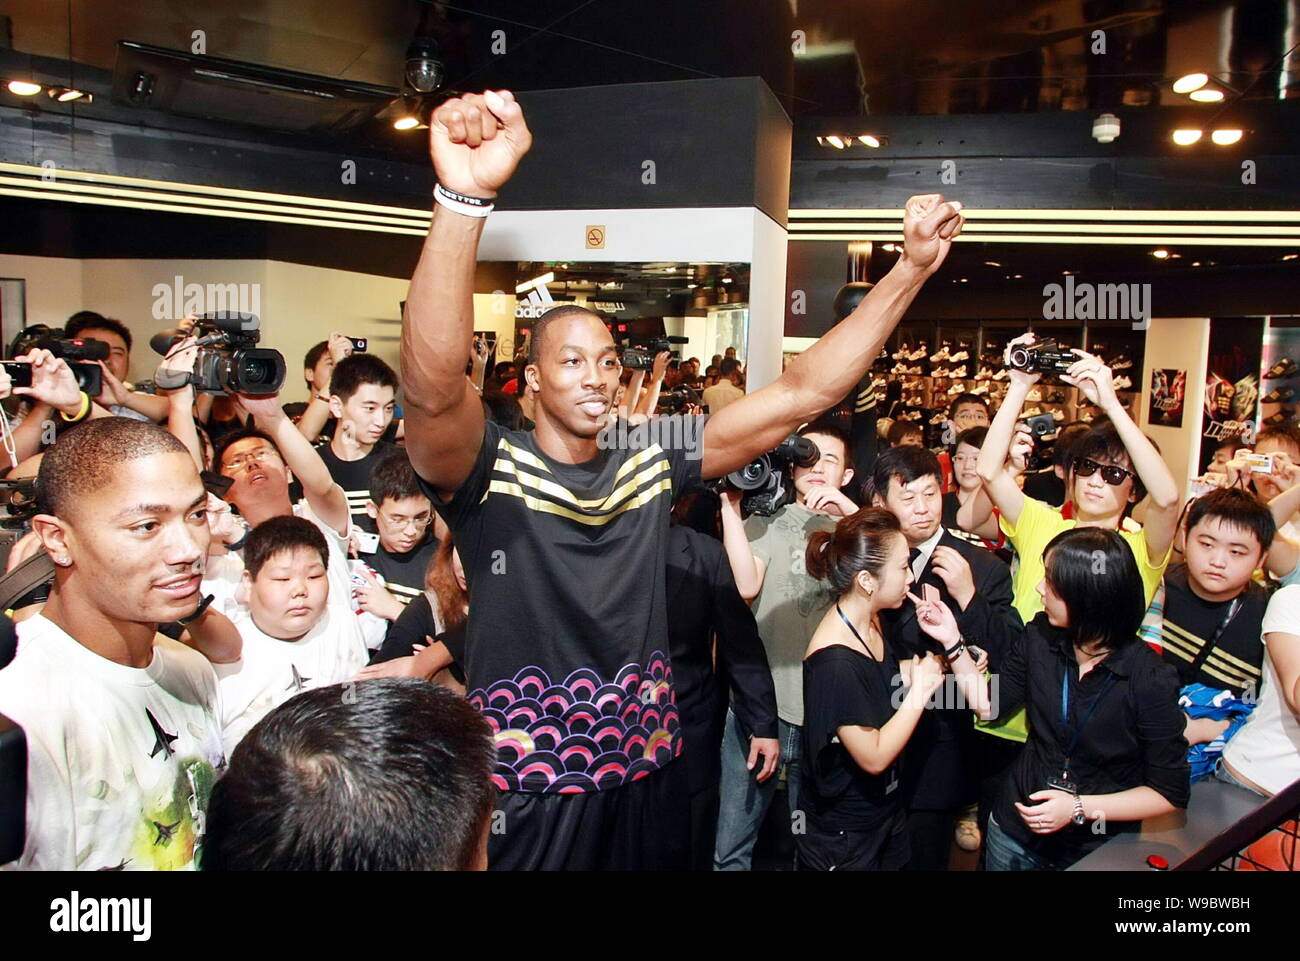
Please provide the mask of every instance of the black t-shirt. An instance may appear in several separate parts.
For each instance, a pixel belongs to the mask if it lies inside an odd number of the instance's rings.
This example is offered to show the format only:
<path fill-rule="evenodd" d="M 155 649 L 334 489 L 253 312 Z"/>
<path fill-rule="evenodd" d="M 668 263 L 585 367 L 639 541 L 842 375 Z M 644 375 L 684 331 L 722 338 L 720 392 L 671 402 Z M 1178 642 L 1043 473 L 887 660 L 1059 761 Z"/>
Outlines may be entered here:
<path fill-rule="evenodd" d="M 373 658 L 371 663 L 380 663 L 412 655 L 414 646 L 427 644 L 430 638 L 445 644 L 454 660 L 449 670 L 460 683 L 466 683 L 463 669 L 465 629 L 464 623 L 441 634 L 436 633 L 436 627 L 429 596 L 422 590 L 406 607 L 389 628 L 382 646 Z"/>
<path fill-rule="evenodd" d="M 1057 476 L 1053 467 L 1045 470 L 1026 473 L 1023 488 L 1024 494 L 1054 507 L 1059 507 L 1064 504 L 1066 491 L 1064 480 Z"/>
<path fill-rule="evenodd" d="M 802 729 L 802 776 L 799 794 L 821 829 L 869 830 L 892 817 L 901 807 L 898 760 L 880 775 L 870 774 L 857 764 L 836 735 L 840 726 L 855 725 L 880 729 L 895 714 L 893 680 L 899 676 L 898 662 L 886 643 L 884 660 L 877 663 L 862 653 L 841 645 L 831 645 L 811 653 L 803 662 L 804 722 Z"/>
<path fill-rule="evenodd" d="M 1248 688 L 1259 694 L 1264 647 L 1261 638 L 1262 622 L 1268 601 L 1268 591 L 1252 582 L 1237 601 L 1211 602 L 1198 597 L 1190 586 L 1186 564 L 1170 567 L 1165 576 L 1165 595 L 1161 630 L 1162 660 L 1176 668 L 1181 685 L 1200 683 L 1211 687 L 1230 690 L 1238 697 Z M 1211 639 L 1215 640 L 1207 655 L 1204 650 Z M 1198 669 L 1193 669 L 1196 661 L 1202 662 Z"/>
<path fill-rule="evenodd" d="M 381 546 L 372 554 L 361 554 L 361 559 L 384 579 L 390 592 L 405 605 L 423 593 L 426 571 L 439 546 L 439 542 L 429 534 L 421 543 L 406 553 L 389 552 Z"/>
<path fill-rule="evenodd" d="M 497 735 L 498 761 L 493 780 L 501 790 L 547 793 L 600 791 L 626 784 L 669 763 L 682 749 L 669 657 L 665 584 L 669 512 L 674 493 L 698 483 L 703 418 L 676 416 L 655 419 L 643 431 L 618 424 L 593 460 L 571 466 L 542 453 L 532 432 L 510 431 L 488 421 L 472 473 L 450 501 L 440 504 L 436 491 L 423 485 L 453 534 L 472 597 L 466 644 L 467 697 L 483 714 Z"/>
<path fill-rule="evenodd" d="M 361 459 L 353 461 L 344 461 L 335 454 L 329 441 L 322 441 L 316 445 L 316 450 L 324 462 L 331 476 L 344 490 L 353 522 L 368 531 L 373 531 L 375 525 L 366 512 L 366 504 L 369 498 L 370 475 L 376 464 L 385 456 L 398 447 L 381 440 Z"/>

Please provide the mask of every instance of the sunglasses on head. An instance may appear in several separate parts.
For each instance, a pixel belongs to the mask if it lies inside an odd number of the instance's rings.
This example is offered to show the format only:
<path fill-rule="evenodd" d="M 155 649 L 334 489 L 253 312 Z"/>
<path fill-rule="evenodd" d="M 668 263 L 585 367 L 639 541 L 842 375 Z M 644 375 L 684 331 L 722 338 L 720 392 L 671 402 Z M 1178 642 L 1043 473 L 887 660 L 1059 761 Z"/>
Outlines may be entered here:
<path fill-rule="evenodd" d="M 1088 458 L 1081 458 L 1074 464 L 1074 472 L 1079 476 L 1088 477 L 1100 470 L 1103 481 L 1112 486 L 1121 486 L 1127 477 L 1137 477 L 1134 472 L 1115 465 L 1104 465 Z"/>

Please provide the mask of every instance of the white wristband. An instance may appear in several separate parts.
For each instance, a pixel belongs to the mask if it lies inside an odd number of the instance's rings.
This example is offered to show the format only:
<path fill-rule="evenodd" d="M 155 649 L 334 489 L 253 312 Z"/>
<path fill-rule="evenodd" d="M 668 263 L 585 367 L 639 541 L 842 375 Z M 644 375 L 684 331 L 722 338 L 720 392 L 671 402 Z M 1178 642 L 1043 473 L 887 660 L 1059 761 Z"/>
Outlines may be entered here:
<path fill-rule="evenodd" d="M 437 203 L 457 213 L 467 216 L 479 218 L 486 218 L 494 208 L 492 204 L 481 206 L 467 204 L 449 197 L 441 191 L 435 189 L 434 196 Z"/>

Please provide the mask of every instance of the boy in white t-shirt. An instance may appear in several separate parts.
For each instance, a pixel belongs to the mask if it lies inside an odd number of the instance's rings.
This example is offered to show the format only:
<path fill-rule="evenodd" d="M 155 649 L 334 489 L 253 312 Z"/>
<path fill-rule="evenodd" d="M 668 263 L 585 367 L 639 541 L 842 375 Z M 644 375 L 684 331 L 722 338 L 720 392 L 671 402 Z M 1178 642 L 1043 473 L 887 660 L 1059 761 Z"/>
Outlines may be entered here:
<path fill-rule="evenodd" d="M 266 520 L 251 531 L 244 549 L 244 570 L 237 598 L 248 610 L 235 623 L 243 639 L 242 657 L 237 663 L 217 666 L 225 715 L 225 744 L 230 751 L 265 714 L 301 691 L 351 680 L 367 662 L 367 652 L 355 627 L 355 617 L 347 607 L 331 603 L 330 552 L 320 528 L 305 518 L 282 516 Z"/>
<path fill-rule="evenodd" d="M 64 435 L 45 455 L 37 478 L 41 510 L 32 525 L 55 565 L 54 585 L 42 612 L 21 623 L 19 653 L 0 674 L 0 711 L 23 727 L 28 747 L 27 840 L 15 868 L 51 870 L 187 869 L 194 867 L 203 833 L 209 792 L 224 764 L 217 679 L 203 654 L 157 633 L 159 623 L 187 622 L 191 643 L 238 657 L 238 640 L 225 617 L 200 607 L 200 574 L 210 535 L 206 518 L 207 495 L 193 460 L 179 441 L 154 424 L 122 418 L 92 419 Z M 233 636 L 207 644 L 193 636 L 214 627 Z"/>

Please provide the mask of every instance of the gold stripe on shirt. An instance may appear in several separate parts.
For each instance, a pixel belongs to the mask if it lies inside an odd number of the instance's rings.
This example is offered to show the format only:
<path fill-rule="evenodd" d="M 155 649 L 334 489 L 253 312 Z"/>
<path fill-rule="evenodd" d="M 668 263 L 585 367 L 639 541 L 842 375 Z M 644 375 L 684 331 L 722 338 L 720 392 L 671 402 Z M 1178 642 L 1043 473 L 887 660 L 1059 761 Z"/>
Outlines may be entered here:
<path fill-rule="evenodd" d="M 665 478 L 646 488 L 608 513 L 596 515 L 585 514 L 554 502 L 538 498 L 527 492 L 518 484 L 496 479 L 490 482 L 481 502 L 492 493 L 504 494 L 520 498 L 532 510 L 562 517 L 590 526 L 604 525 L 626 511 L 638 508 L 654 500 L 660 493 L 671 492 L 671 478 Z"/>
<path fill-rule="evenodd" d="M 641 485 L 671 471 L 671 466 L 666 459 L 656 460 L 626 483 L 612 491 L 609 495 L 599 499 L 585 500 L 577 498 L 571 491 L 557 483 L 521 470 L 517 465 L 504 458 L 498 458 L 492 470 L 505 474 L 513 474 L 520 485 L 555 498 L 583 511 L 606 511 L 612 509 Z"/>

